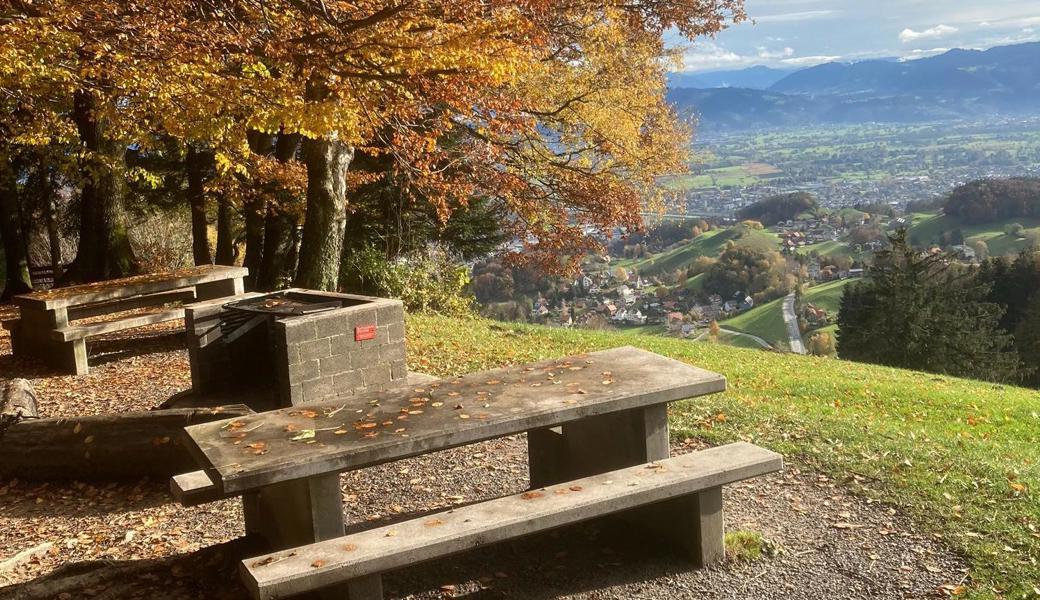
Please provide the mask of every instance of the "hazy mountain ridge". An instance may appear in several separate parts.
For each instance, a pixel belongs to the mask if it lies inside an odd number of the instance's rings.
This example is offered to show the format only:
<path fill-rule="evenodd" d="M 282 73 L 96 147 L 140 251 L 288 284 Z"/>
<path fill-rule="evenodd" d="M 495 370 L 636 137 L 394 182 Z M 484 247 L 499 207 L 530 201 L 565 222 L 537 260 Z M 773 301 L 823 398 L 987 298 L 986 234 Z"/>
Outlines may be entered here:
<path fill-rule="evenodd" d="M 826 123 L 896 122 L 903 123 L 1001 115 L 1040 115 L 1040 103 L 1036 100 L 1040 87 L 1040 42 L 993 48 L 985 51 L 956 49 L 934 57 L 910 61 L 872 60 L 854 63 L 828 63 L 790 73 L 766 89 L 716 87 L 710 88 L 672 87 L 668 98 L 682 114 L 698 116 L 702 129 L 730 129 L 795 126 Z M 710 82 L 703 74 L 696 74 L 697 81 Z"/>
<path fill-rule="evenodd" d="M 797 69 L 779 69 L 762 66 L 756 66 L 744 69 L 691 73 L 668 73 L 668 84 L 670 88 L 743 88 L 761 90 L 769 89 L 773 85 L 799 70 Z"/>

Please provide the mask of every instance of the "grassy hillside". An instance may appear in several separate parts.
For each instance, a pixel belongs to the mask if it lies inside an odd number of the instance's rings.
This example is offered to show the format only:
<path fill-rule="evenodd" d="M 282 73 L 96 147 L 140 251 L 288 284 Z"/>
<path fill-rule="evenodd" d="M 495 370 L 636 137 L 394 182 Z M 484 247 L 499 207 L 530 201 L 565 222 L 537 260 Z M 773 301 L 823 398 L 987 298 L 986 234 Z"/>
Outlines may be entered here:
<path fill-rule="evenodd" d="M 721 322 L 724 327 L 761 337 L 778 349 L 789 349 L 789 343 L 782 312 L 783 297 L 765 304 L 758 306 L 735 317 Z"/>
<path fill-rule="evenodd" d="M 653 336 L 507 325 L 481 320 L 462 321 L 434 316 L 411 316 L 408 323 L 409 367 L 441 376 L 622 345 L 633 345 L 726 375 L 730 389 L 725 393 L 675 404 L 669 414 L 674 438 L 700 437 L 716 444 L 742 439 L 774 449 L 802 465 L 818 469 L 851 490 L 909 513 L 922 529 L 933 532 L 972 562 L 963 597 L 983 599 L 1035 597 L 1034 587 L 1040 586 L 1040 501 L 1040 473 L 1037 450 L 1040 445 L 1040 395 L 1032 390 L 834 360 L 755 351 Z"/>
<path fill-rule="evenodd" d="M 756 341 L 746 336 L 733 334 L 726 331 L 720 331 L 718 338 L 718 343 L 739 348 L 762 350 L 763 346 Z"/>
<path fill-rule="evenodd" d="M 619 265 L 636 270 L 642 275 L 654 275 L 689 267 L 700 256 L 717 257 L 724 249 L 727 242 L 732 241 L 738 246 L 769 250 L 777 250 L 779 241 L 775 234 L 764 230 L 752 230 L 744 228 L 733 228 L 709 231 L 692 240 L 645 259 L 625 261 L 618 261 Z"/>
<path fill-rule="evenodd" d="M 801 247 L 796 250 L 799 255 L 808 256 L 814 253 L 823 257 L 830 257 L 847 256 L 859 261 L 867 253 L 857 253 L 851 248 L 847 242 L 839 240 L 829 240 L 823 242 Z"/>
<path fill-rule="evenodd" d="M 851 279 L 839 280 L 817 285 L 809 288 L 805 291 L 804 302 L 813 304 L 827 311 L 830 316 L 836 316 L 840 307 L 840 302 L 845 286 L 857 280 Z"/>
<path fill-rule="evenodd" d="M 685 288 L 694 292 L 699 292 L 703 291 L 703 286 L 705 275 L 703 272 L 691 278 L 688 278 L 685 286 Z"/>
<path fill-rule="evenodd" d="M 985 240 L 993 257 L 1008 254 L 1017 254 L 1026 248 L 1026 239 L 1005 234 L 1005 227 L 1012 223 L 1022 224 L 1026 232 L 1035 231 L 1040 233 L 1040 219 L 1017 218 L 980 225 L 963 225 L 957 218 L 933 213 L 914 213 L 913 223 L 909 230 L 910 238 L 921 245 L 931 244 L 938 241 L 944 232 L 960 229 L 967 244 Z"/>

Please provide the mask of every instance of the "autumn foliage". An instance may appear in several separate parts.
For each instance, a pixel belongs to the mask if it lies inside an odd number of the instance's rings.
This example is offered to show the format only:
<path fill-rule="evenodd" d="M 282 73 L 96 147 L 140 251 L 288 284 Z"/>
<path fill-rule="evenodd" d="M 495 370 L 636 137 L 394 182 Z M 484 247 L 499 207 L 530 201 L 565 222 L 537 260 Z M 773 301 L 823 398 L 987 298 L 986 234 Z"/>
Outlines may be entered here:
<path fill-rule="evenodd" d="M 662 201 L 656 178 L 684 164 L 688 132 L 664 102 L 664 73 L 676 56 L 662 41 L 664 30 L 675 29 L 692 39 L 743 18 L 742 0 L 695 1 L 505 0 L 151 0 L 131 4 L 109 0 L 6 0 L 0 4 L 0 152 L 8 159 L 23 148 L 61 147 L 62 166 L 93 194 L 83 196 L 108 218 L 119 219 L 120 186 L 133 177 L 148 177 L 123 162 L 125 150 L 159 153 L 173 145 L 205 153 L 213 159 L 205 190 L 231 204 L 248 229 L 274 213 L 304 228 L 294 277 L 298 284 L 329 289 L 337 284 L 345 222 L 351 211 L 351 190 L 389 175 L 410 201 L 431 203 L 442 222 L 478 197 L 492 199 L 510 216 L 501 225 L 527 247 L 519 256 L 555 268 L 566 268 L 569 258 L 595 245 L 588 232 L 638 226 L 640 208 Z M 84 280 L 112 273 L 113 266 L 80 265 Z M 110 224 L 109 248 L 119 249 L 119 224 Z M 257 233 L 245 253 L 260 257 L 262 237 Z M 294 140 L 281 158 L 273 150 L 282 138 Z M 379 170 L 350 168 L 362 156 Z"/>

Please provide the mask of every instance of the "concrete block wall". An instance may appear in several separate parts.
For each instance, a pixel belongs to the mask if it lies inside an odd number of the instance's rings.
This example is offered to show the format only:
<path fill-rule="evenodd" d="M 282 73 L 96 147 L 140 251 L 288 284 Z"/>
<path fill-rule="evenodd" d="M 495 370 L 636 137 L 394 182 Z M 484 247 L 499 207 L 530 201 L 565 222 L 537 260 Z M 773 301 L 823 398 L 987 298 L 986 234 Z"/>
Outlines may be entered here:
<path fill-rule="evenodd" d="M 309 295 L 344 301 L 348 306 L 328 311 L 292 317 L 280 317 L 271 323 L 267 336 L 267 347 L 247 348 L 246 355 L 269 351 L 274 373 L 255 373 L 259 379 L 270 378 L 280 405 L 285 406 L 351 396 L 361 391 L 382 390 L 392 383 L 407 377 L 405 358 L 403 305 L 399 300 L 304 290 L 291 290 Z M 234 354 L 223 341 L 220 328 L 221 308 L 225 303 L 263 294 L 244 294 L 231 298 L 187 306 L 185 323 L 188 334 L 193 390 L 203 392 L 255 385 L 255 381 L 228 381 L 248 369 L 234 363 L 232 354 L 243 355 L 242 343 L 250 343 L 248 334 L 236 342 Z M 374 325 L 376 334 L 372 340 L 355 340 L 356 328 Z"/>
<path fill-rule="evenodd" d="M 346 297 L 363 303 L 326 312 L 278 320 L 274 328 L 283 332 L 274 338 L 285 341 L 275 351 L 285 359 L 275 361 L 275 365 L 283 365 L 276 377 L 292 404 L 349 396 L 361 391 L 380 390 L 392 382 L 406 377 L 404 334 L 404 312 L 402 302 L 395 300 L 337 294 L 336 297 Z M 370 340 L 356 340 L 356 330 L 366 326 L 375 326 L 375 337 Z"/>

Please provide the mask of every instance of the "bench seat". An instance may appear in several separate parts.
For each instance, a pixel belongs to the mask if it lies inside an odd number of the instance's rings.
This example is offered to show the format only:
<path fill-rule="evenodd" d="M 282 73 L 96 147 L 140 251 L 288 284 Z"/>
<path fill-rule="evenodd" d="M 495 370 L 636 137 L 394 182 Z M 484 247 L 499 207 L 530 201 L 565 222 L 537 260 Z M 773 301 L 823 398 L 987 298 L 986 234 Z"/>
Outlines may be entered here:
<path fill-rule="evenodd" d="M 480 547 L 648 505 L 693 498 L 704 492 L 710 497 L 705 504 L 681 504 L 679 516 L 667 505 L 648 507 L 648 514 L 659 515 L 666 536 L 669 531 L 703 539 L 678 541 L 694 546 L 694 552 L 707 552 L 717 559 L 722 547 L 721 486 L 783 469 L 782 456 L 748 443 L 737 443 L 610 472 L 434 514 L 416 519 L 243 560 L 240 567 L 247 587 L 255 599 L 274 599 L 346 584 L 351 600 L 373 600 L 381 597 L 380 573 Z M 693 528 L 677 525 L 693 518 Z"/>
<path fill-rule="evenodd" d="M 129 317 L 84 325 L 71 325 L 57 328 L 51 332 L 52 338 L 58 341 L 65 342 L 93 337 L 105 334 L 183 318 L 184 314 L 184 308 L 180 307 L 159 312 Z"/>
<path fill-rule="evenodd" d="M 67 311 L 69 321 L 115 313 L 138 308 L 163 305 L 169 303 L 179 302 L 185 304 L 193 302 L 196 298 L 196 290 L 194 286 L 190 286 L 171 290 L 152 293 L 126 298 L 122 298 L 79 306 L 69 307 Z"/>

